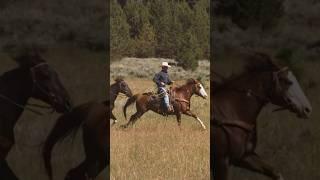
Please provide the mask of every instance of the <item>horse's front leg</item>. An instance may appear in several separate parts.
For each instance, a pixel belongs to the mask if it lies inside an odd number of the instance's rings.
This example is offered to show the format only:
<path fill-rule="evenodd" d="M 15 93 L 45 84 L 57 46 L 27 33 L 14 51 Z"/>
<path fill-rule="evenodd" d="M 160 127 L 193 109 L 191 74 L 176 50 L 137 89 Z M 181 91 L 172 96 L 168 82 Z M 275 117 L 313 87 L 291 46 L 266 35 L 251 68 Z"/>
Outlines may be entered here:
<path fill-rule="evenodd" d="M 200 118 L 193 113 L 189 110 L 186 111 L 182 113 L 184 113 L 184 114 L 195 118 L 200 124 L 205 131 L 206 127 Z"/>
<path fill-rule="evenodd" d="M 113 121 L 112 125 L 116 124 L 118 122 L 112 111 L 111 112 L 110 117 Z"/>
<path fill-rule="evenodd" d="M 177 112 L 175 113 L 178 125 L 181 130 L 181 113 L 179 112 Z"/>
<path fill-rule="evenodd" d="M 283 180 L 283 179 L 282 175 L 271 166 L 261 159 L 257 154 L 253 153 L 246 155 L 245 157 L 238 162 L 233 165 L 250 170 L 255 172 L 260 173 L 269 177 L 275 180 Z"/>

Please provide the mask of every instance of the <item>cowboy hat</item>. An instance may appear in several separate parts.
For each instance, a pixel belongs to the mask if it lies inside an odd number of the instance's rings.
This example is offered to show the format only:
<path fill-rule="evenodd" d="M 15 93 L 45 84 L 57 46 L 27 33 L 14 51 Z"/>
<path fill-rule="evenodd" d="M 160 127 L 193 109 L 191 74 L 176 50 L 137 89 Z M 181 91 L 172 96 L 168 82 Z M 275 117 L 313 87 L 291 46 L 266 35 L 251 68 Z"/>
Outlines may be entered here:
<path fill-rule="evenodd" d="M 162 63 L 161 67 L 165 66 L 168 67 L 172 67 L 167 63 L 169 62 L 162 62 Z"/>

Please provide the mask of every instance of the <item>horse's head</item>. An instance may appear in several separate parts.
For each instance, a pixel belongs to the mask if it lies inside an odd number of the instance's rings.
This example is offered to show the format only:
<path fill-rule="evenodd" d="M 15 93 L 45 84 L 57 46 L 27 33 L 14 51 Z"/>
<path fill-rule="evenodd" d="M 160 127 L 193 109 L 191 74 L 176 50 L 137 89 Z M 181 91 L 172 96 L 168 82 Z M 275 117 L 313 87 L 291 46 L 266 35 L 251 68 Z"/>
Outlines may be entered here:
<path fill-rule="evenodd" d="M 203 86 L 200 81 L 193 79 L 188 79 L 187 81 L 187 85 L 188 84 L 192 85 L 193 89 L 193 92 L 197 95 L 205 99 L 208 97 L 208 96 Z"/>
<path fill-rule="evenodd" d="M 274 84 L 271 97 L 271 103 L 278 105 L 295 113 L 296 113 L 299 118 L 309 118 L 310 115 L 312 111 L 312 108 L 309 101 L 305 95 L 299 83 L 293 73 L 286 67 L 282 68 L 277 71 L 273 72 L 273 80 Z"/>
<path fill-rule="evenodd" d="M 128 97 L 131 97 L 133 95 L 131 90 L 126 82 L 121 78 L 117 78 L 116 80 L 115 78 L 116 84 L 117 84 L 119 88 L 119 92 L 124 94 Z"/>
<path fill-rule="evenodd" d="M 72 107 L 70 98 L 68 93 L 62 84 L 60 80 L 56 71 L 46 63 L 46 62 L 40 55 L 36 53 L 37 54 L 29 54 L 17 57 L 16 61 L 24 68 L 26 68 L 30 70 L 31 79 L 33 84 L 32 95 L 35 98 L 45 102 L 53 107 L 57 112 L 62 113 L 68 112 Z"/>

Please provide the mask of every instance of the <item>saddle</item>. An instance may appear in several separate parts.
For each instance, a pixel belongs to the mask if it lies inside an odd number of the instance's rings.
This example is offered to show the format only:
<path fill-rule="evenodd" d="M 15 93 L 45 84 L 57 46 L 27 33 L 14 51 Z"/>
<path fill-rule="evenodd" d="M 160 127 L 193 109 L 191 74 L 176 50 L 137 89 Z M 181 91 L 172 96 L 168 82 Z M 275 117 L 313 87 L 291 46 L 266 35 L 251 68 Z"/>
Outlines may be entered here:
<path fill-rule="evenodd" d="M 164 101 L 163 96 L 162 94 L 157 92 L 158 93 L 152 92 L 146 92 L 142 94 L 145 95 L 150 96 L 151 100 L 150 103 L 154 104 L 155 103 L 160 103 L 160 106 L 161 114 L 165 115 L 169 115 L 167 113 L 167 108 Z M 169 88 L 168 90 L 167 88 L 167 92 L 169 97 L 169 105 L 172 106 L 174 101 L 175 101 L 174 92 L 172 89 L 173 88 Z"/>

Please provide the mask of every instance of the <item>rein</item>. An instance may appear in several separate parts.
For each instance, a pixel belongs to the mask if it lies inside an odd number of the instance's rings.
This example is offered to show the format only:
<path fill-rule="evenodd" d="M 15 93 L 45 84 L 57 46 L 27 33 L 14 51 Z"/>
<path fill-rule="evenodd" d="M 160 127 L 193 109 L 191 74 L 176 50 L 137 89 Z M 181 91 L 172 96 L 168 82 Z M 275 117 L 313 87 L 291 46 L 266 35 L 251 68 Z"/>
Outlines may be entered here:
<path fill-rule="evenodd" d="M 4 99 L 5 100 L 11 104 L 14 105 L 19 108 L 25 110 L 27 110 L 34 113 L 38 115 L 42 115 L 44 114 L 40 112 L 31 108 L 27 107 L 15 102 L 15 101 L 9 98 L 8 97 L 1 94 L 0 93 L 0 98 Z M 37 106 L 33 104 L 32 104 L 32 106 Z M 40 108 L 40 105 L 39 106 Z"/>
<path fill-rule="evenodd" d="M 226 126 L 237 127 L 246 131 L 246 132 L 250 132 L 254 129 L 255 125 L 253 125 L 246 123 L 242 121 L 231 121 L 225 122 L 218 120 L 214 118 L 214 122 L 213 120 L 214 125 L 222 127 Z"/>

